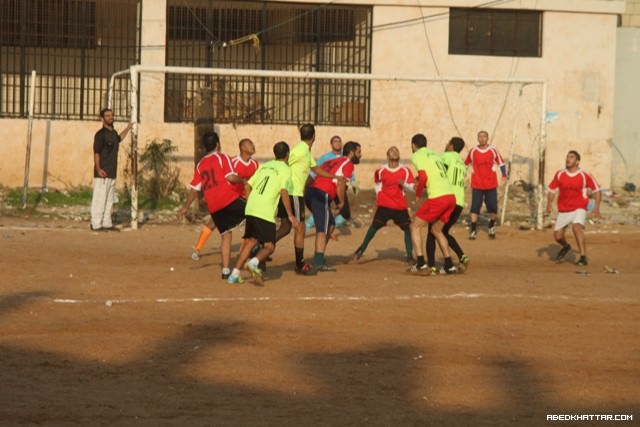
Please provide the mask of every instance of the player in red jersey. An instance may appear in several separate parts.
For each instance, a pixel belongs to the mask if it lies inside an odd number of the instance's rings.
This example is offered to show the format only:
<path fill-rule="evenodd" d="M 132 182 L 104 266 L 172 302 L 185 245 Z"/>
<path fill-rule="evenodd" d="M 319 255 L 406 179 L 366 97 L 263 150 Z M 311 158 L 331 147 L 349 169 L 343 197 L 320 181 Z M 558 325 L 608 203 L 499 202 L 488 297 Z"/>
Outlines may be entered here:
<path fill-rule="evenodd" d="M 184 207 L 178 213 L 178 218 L 182 217 L 187 211 L 192 202 L 197 198 L 198 193 L 202 191 L 213 220 L 221 235 L 222 277 L 226 280 L 231 272 L 229 268 L 231 245 L 231 230 L 243 221 L 245 214 L 245 201 L 239 195 L 232 184 L 245 184 L 246 180 L 239 177 L 234 170 L 229 156 L 220 152 L 220 141 L 218 135 L 214 132 L 207 132 L 202 137 L 202 143 L 206 151 L 205 155 L 196 166 L 193 179 L 190 184 L 191 189 Z"/>
<path fill-rule="evenodd" d="M 475 240 L 477 236 L 477 221 L 483 202 L 485 203 L 490 217 L 488 232 L 490 239 L 495 239 L 495 221 L 497 216 L 498 202 L 498 197 L 497 192 L 498 182 L 496 174 L 496 164 L 500 169 L 503 183 L 507 178 L 506 167 L 502 157 L 496 148 L 488 143 L 489 139 L 488 132 L 482 130 L 477 134 L 478 141 L 478 145 L 470 150 L 465 161 L 466 166 L 471 165 L 471 185 L 472 191 L 471 214 L 471 228 L 468 239 Z"/>
<path fill-rule="evenodd" d="M 581 255 L 576 264 L 583 266 L 588 264 L 586 253 L 586 243 L 584 233 L 584 226 L 588 204 L 588 191 L 595 193 L 595 205 L 593 211 L 594 217 L 600 217 L 599 209 L 601 200 L 600 187 L 592 175 L 581 170 L 579 166 L 581 157 L 577 151 L 572 150 L 567 153 L 565 168 L 557 172 L 548 187 L 549 191 L 546 213 L 550 214 L 556 193 L 558 193 L 558 215 L 554 229 L 554 238 L 562 247 L 556 257 L 556 261 L 561 261 L 572 248 L 565 239 L 565 230 L 570 224 Z"/>
<path fill-rule="evenodd" d="M 397 147 L 393 146 L 388 149 L 387 154 L 388 164 L 377 169 L 374 175 L 377 208 L 372 223 L 369 228 L 362 243 L 352 256 L 352 261 L 357 261 L 361 258 L 375 234 L 391 219 L 404 233 L 404 238 L 407 261 L 413 265 L 413 250 L 410 225 L 411 221 L 405 196 L 405 191 L 415 191 L 414 177 L 409 168 L 400 164 L 400 153 Z"/>
<path fill-rule="evenodd" d="M 255 145 L 250 139 L 245 138 L 239 141 L 239 154 L 231 160 L 234 169 L 239 177 L 248 180 L 254 174 L 258 167 L 258 162 L 251 157 L 255 152 Z M 197 242 L 192 252 L 192 259 L 196 261 L 200 259 L 200 251 L 212 233 L 216 226 L 212 218 L 210 218 L 208 223 L 203 226 Z M 233 184 L 236 191 L 242 198 L 246 200 L 245 189 L 243 184 Z"/>
<path fill-rule="evenodd" d="M 354 170 L 354 165 L 359 163 L 361 156 L 361 147 L 359 143 L 350 140 L 343 146 L 343 155 L 322 164 L 320 168 L 331 176 L 344 177 L 344 179 L 330 178 L 319 176 L 310 185 L 305 192 L 305 202 L 313 214 L 316 231 L 314 262 L 315 271 L 336 271 L 327 265 L 324 255 L 329 238 L 335 226 L 334 216 L 330 209 L 330 205 L 333 200 L 338 199 L 337 213 L 344 207 L 346 180 L 350 179 Z"/>

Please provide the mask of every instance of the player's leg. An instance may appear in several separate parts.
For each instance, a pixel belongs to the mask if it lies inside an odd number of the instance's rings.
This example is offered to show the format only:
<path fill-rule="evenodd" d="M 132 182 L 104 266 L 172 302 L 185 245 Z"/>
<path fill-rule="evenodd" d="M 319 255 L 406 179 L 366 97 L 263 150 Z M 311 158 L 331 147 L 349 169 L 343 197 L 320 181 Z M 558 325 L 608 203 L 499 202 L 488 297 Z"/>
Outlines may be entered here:
<path fill-rule="evenodd" d="M 393 212 L 393 219 L 395 224 L 403 231 L 404 235 L 404 240 L 406 255 L 406 259 L 407 263 L 412 264 L 414 263 L 413 254 L 413 245 L 411 235 L 411 219 L 408 210 L 403 210 L 399 211 L 395 210 Z"/>
<path fill-rule="evenodd" d="M 435 236 L 432 231 L 433 225 L 430 223 L 428 226 L 426 241 L 426 258 L 428 268 L 433 272 L 437 273 L 437 268 L 435 262 L 436 240 Z"/>
<path fill-rule="evenodd" d="M 289 219 L 283 204 L 282 201 L 279 201 L 278 208 L 277 216 L 280 220 L 280 225 L 276 232 L 276 237 L 277 241 L 281 240 L 281 239 L 289 234 L 292 228 L 292 224 Z M 294 199 L 291 196 L 290 199 Z"/>
<path fill-rule="evenodd" d="M 448 221 L 443 229 L 443 232 L 447 238 L 448 243 L 451 250 L 456 253 L 461 263 L 465 265 L 468 263 L 468 259 L 456 239 L 450 233 L 451 228 L 456 224 L 462 212 L 463 207 L 458 205 L 457 204 Z"/>
<path fill-rule="evenodd" d="M 450 220 L 451 216 L 455 209 L 456 205 L 455 197 L 452 195 L 445 195 L 431 200 L 432 209 L 430 217 L 435 219 L 430 221 L 431 225 L 431 232 L 435 237 L 442 252 L 444 257 L 444 269 L 447 274 L 451 274 L 456 273 L 456 269 L 452 262 L 447 239 L 443 231 L 445 225 Z"/>
<path fill-rule="evenodd" d="M 490 219 L 488 229 L 488 234 L 490 239 L 495 239 L 496 236 L 495 231 L 495 224 L 497 216 L 498 203 L 497 188 L 493 188 L 495 189 L 485 190 L 485 202 Z"/>
<path fill-rule="evenodd" d="M 113 229 L 112 218 L 112 211 L 115 198 L 115 179 L 105 178 L 106 186 L 106 191 L 104 209 L 103 217 L 102 222 L 102 227 L 106 229 Z"/>
<path fill-rule="evenodd" d="M 427 269 L 422 248 L 422 232 L 424 228 L 428 223 L 416 214 L 416 216 L 412 222 L 410 227 L 413 247 L 417 258 L 417 261 L 415 265 L 411 267 L 410 272 L 417 272 Z"/>
<path fill-rule="evenodd" d="M 443 231 L 442 231 L 445 225 L 445 222 L 441 220 L 438 220 L 430 224 L 431 228 L 430 232 L 434 235 L 440 249 L 443 254 L 445 263 L 444 269 L 447 274 L 451 274 L 456 272 L 456 269 L 452 261 L 446 236 L 444 235 Z"/>
<path fill-rule="evenodd" d="M 222 278 L 227 279 L 231 273 L 230 266 L 230 258 L 232 237 L 231 230 L 242 222 L 245 218 L 244 210 L 246 205 L 244 199 L 239 198 L 234 201 L 223 209 L 212 214 L 212 217 L 221 235 L 221 242 L 220 246 L 222 266 Z"/>
<path fill-rule="evenodd" d="M 378 207 L 375 212 L 373 220 L 367 231 L 363 240 L 359 247 L 357 248 L 352 257 L 352 261 L 358 261 L 362 256 L 366 250 L 369 244 L 379 229 L 383 227 L 386 223 L 388 219 L 388 209 L 383 207 Z"/>
<path fill-rule="evenodd" d="M 469 235 L 469 240 L 475 240 L 477 237 L 477 223 L 479 214 L 482 206 L 483 200 L 483 194 L 482 190 L 472 189 L 472 197 L 470 218 L 471 220 Z"/>
<path fill-rule="evenodd" d="M 582 209 L 579 209 L 573 212 L 573 217 L 571 227 L 579 249 L 580 257 L 576 264 L 584 266 L 588 264 L 587 256 L 586 251 L 586 240 L 584 230 L 584 223 L 586 219 L 586 211 Z"/>
<path fill-rule="evenodd" d="M 313 215 L 316 228 L 315 250 L 314 257 L 314 268 L 318 271 L 336 271 L 333 268 L 328 266 L 324 255 L 326 250 L 327 242 L 335 224 L 334 219 L 331 213 L 330 206 L 331 201 L 328 194 L 314 188 L 309 188 L 310 200 L 310 207 Z"/>
<path fill-rule="evenodd" d="M 199 236 L 198 240 L 193 250 L 192 255 L 192 260 L 200 260 L 200 252 L 213 231 L 214 231 L 216 227 L 215 223 L 211 217 L 206 225 L 204 224 Z"/>
<path fill-rule="evenodd" d="M 564 259 L 571 249 L 570 245 L 567 241 L 565 235 L 565 231 L 568 226 L 572 223 L 572 212 L 560 212 L 556 220 L 554 228 L 554 239 L 557 243 L 561 245 L 561 249 L 556 256 L 556 261 L 561 261 Z"/>
<path fill-rule="evenodd" d="M 251 249 L 258 243 L 257 239 L 251 237 L 247 237 L 247 231 L 245 228 L 245 238 L 236 262 L 234 267 L 227 279 L 228 283 L 244 283 L 240 276 L 241 269 L 246 262 L 250 255 Z"/>

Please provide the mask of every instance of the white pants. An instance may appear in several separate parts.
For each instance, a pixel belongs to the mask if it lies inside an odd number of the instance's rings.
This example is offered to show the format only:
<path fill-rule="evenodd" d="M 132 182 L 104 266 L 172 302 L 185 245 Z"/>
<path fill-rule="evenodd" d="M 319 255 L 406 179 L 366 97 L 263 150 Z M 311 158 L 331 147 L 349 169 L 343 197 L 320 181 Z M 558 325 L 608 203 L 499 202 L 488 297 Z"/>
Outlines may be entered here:
<path fill-rule="evenodd" d="M 572 224 L 576 223 L 580 224 L 584 226 L 586 218 L 586 210 L 582 209 L 578 209 L 568 212 L 561 212 L 559 213 L 555 223 L 554 231 L 560 230 Z"/>
<path fill-rule="evenodd" d="M 111 218 L 115 192 L 115 179 L 105 178 L 93 178 L 93 188 L 91 208 L 91 225 L 94 230 L 102 228 L 112 228 L 112 218 Z"/>

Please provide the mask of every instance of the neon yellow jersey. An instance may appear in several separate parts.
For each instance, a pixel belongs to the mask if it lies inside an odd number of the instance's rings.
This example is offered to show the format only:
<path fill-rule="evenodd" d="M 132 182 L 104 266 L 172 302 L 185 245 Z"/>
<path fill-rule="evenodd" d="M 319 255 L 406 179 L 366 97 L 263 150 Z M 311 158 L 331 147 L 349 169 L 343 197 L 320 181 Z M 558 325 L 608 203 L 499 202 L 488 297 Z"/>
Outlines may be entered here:
<path fill-rule="evenodd" d="M 310 149 L 307 143 L 303 141 L 301 141 L 290 151 L 288 164 L 291 168 L 291 187 L 289 190 L 289 195 L 302 197 L 304 193 L 304 189 L 308 174 L 310 169 L 316 166 L 316 163 L 311 154 Z"/>
<path fill-rule="evenodd" d="M 465 182 L 467 171 L 467 167 L 458 152 L 453 151 L 443 152 L 441 156 L 443 162 L 447 169 L 447 176 L 453 188 L 453 191 L 456 198 L 456 204 L 460 206 L 464 207 L 465 197 Z"/>
<path fill-rule="evenodd" d="M 426 164 L 426 158 L 430 155 L 435 154 L 433 151 L 425 147 L 422 147 L 412 154 L 411 160 L 415 168 L 418 172 L 421 170 L 425 170 Z"/>
<path fill-rule="evenodd" d="M 245 214 L 275 223 L 275 215 L 280 197 L 280 191 L 283 189 L 287 190 L 291 184 L 291 169 L 285 162 L 278 160 L 272 160 L 260 166 L 248 182 L 252 189 L 248 197 L 245 209 Z"/>

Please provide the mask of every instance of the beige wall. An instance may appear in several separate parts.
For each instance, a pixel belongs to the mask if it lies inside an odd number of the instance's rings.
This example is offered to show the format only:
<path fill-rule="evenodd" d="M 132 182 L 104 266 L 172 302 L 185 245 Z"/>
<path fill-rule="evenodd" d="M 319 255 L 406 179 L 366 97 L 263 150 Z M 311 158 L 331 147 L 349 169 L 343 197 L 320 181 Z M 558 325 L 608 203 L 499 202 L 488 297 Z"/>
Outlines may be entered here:
<path fill-rule="evenodd" d="M 593 172 L 605 187 L 610 183 L 611 149 L 607 142 L 612 136 L 613 88 L 617 15 L 621 2 L 595 1 L 537 2 L 558 10 L 544 13 L 543 58 L 518 58 L 448 55 L 448 22 L 447 18 L 427 20 L 426 27 L 440 76 L 468 76 L 501 79 L 509 77 L 544 79 L 548 81 L 548 110 L 559 115 L 548 127 L 547 181 L 555 169 L 562 167 L 566 150 L 576 149 L 583 154 L 583 167 Z M 414 132 L 425 132 L 433 148 L 441 150 L 449 138 L 457 133 L 456 126 L 468 144 L 474 144 L 477 130 L 486 129 L 492 134 L 494 142 L 506 157 L 511 151 L 512 134 L 517 136 L 514 151 L 514 177 L 535 183 L 541 109 L 541 93 L 539 85 L 526 86 L 519 97 L 520 86 L 445 84 L 449 98 L 448 105 L 440 83 L 421 83 L 375 82 L 372 88 L 371 127 L 367 128 L 318 127 L 317 143 L 312 150 L 316 157 L 327 151 L 329 138 L 334 134 L 362 142 L 365 162 L 356 170 L 363 188 L 371 187 L 373 169 L 384 160 L 384 155 L 389 145 L 398 145 L 405 160 L 410 156 L 409 141 Z M 373 74 L 413 76 L 417 75 L 436 76 L 437 72 L 426 41 L 424 25 L 419 21 L 373 33 Z M 66 181 L 75 184 L 89 183 L 91 178 L 91 141 L 99 123 L 75 122 L 52 122 L 56 133 L 52 132 L 51 171 L 63 171 Z M 190 179 L 193 163 L 193 124 L 164 124 L 160 80 L 155 76 L 143 82 L 141 123 L 139 127 L 140 148 L 156 137 L 171 139 L 178 147 L 183 180 Z M 282 139 L 294 144 L 298 138 L 295 126 L 261 126 L 240 124 L 218 126 L 224 150 L 234 154 L 239 138 L 250 137 L 258 144 L 257 158 L 270 158 L 272 144 Z M 4 185 L 21 185 L 24 162 L 26 120 L 1 120 L 0 139 L 10 142 L 1 145 L 0 182 Z M 384 5 L 374 7 L 374 25 L 421 17 L 413 2 L 387 2 L 378 3 L 406 3 L 408 6 Z M 155 10 L 154 14 L 144 13 L 143 33 L 152 25 L 155 39 L 163 29 Z M 34 160 L 39 157 L 37 145 L 44 141 L 43 124 L 38 121 L 34 134 Z M 421 13 L 426 16 L 444 12 L 446 8 L 424 7 Z M 158 64 L 160 53 L 143 54 L 143 60 Z M 586 10 L 591 13 L 569 13 L 562 10 L 572 8 Z M 35 164 L 32 168 L 32 177 L 42 175 Z M 449 1 L 440 3 L 460 5 L 466 2 Z"/>
<path fill-rule="evenodd" d="M 640 0 L 626 0 L 626 10 L 621 19 L 621 25 L 625 27 L 640 27 Z"/>

